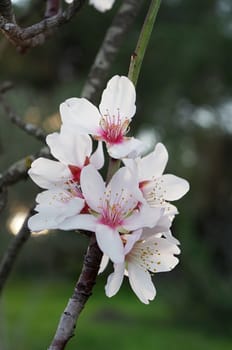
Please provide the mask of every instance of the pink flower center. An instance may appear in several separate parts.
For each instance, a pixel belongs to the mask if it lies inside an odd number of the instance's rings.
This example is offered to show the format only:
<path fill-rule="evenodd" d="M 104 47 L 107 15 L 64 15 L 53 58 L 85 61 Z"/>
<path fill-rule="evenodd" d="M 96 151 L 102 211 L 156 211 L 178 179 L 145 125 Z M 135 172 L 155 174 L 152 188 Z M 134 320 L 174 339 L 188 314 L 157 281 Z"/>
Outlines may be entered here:
<path fill-rule="evenodd" d="M 99 207 L 100 211 L 100 218 L 99 222 L 112 228 L 116 228 L 122 226 L 125 218 L 132 214 L 133 211 L 135 210 L 138 203 L 133 197 L 132 195 L 121 189 L 121 193 L 115 193 L 115 197 L 111 199 L 111 189 L 106 190 L 104 198 L 100 198 L 101 204 Z"/>
<path fill-rule="evenodd" d="M 112 227 L 110 228 L 115 228 L 122 225 L 123 219 L 123 213 L 122 209 L 117 203 L 112 205 L 110 205 L 109 201 L 106 201 L 106 204 L 102 211 L 100 221 L 102 224 Z"/>
<path fill-rule="evenodd" d="M 129 120 L 127 119 L 126 118 L 123 122 L 122 120 L 119 113 L 119 109 L 118 111 L 118 115 L 116 117 L 115 115 L 111 116 L 107 110 L 107 114 L 103 115 L 100 122 L 101 131 L 100 129 L 100 132 L 101 138 L 106 142 L 112 144 L 117 144 L 122 142 L 124 138 L 124 136 L 128 131 Z"/>
<path fill-rule="evenodd" d="M 71 172 L 72 176 L 72 180 L 75 182 L 81 183 L 80 182 L 80 176 L 82 168 L 78 167 L 74 165 L 68 165 L 68 167 Z M 86 157 L 83 167 L 88 165 L 90 162 L 89 157 Z"/>

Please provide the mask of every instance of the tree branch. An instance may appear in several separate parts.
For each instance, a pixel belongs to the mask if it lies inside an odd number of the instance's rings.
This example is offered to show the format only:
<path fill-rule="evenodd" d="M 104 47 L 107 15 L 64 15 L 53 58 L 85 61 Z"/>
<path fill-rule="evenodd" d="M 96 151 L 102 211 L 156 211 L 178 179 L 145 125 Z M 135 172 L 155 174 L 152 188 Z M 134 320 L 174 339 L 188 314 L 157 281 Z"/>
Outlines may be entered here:
<path fill-rule="evenodd" d="M 83 308 L 89 297 L 91 296 L 93 287 L 94 287 L 98 272 L 102 256 L 102 253 L 99 248 L 96 241 L 95 237 L 96 236 L 92 234 L 86 255 L 85 255 L 83 267 L 78 281 L 75 287 L 74 292 L 72 296 L 69 300 L 65 309 L 61 317 L 56 333 L 50 346 L 47 350 L 63 350 L 70 338 L 74 336 L 74 332 L 76 325 L 76 323 Z"/>
<path fill-rule="evenodd" d="M 33 213 L 34 215 L 34 211 L 35 210 L 31 209 L 28 214 L 21 228 L 18 233 L 12 240 L 1 261 L 0 266 L 0 295 L 1 293 L 10 273 L 17 257 L 21 249 L 24 244 L 28 239 L 30 236 L 30 231 L 27 224 L 28 220 Z"/>
<path fill-rule="evenodd" d="M 70 21 L 75 14 L 81 9 L 85 2 L 85 0 L 74 0 L 65 10 L 60 12 L 33 25 L 25 28 L 22 28 L 15 23 L 15 22 L 10 20 L 1 13 L 1 6 L 0 9 L 0 29 L 9 41 L 23 52 L 29 48 L 37 46 L 43 44 L 47 38 L 53 34 L 54 30 L 58 29 L 61 26 Z"/>
<path fill-rule="evenodd" d="M 0 16 L 2 16 L 9 21 L 15 23 L 15 19 L 13 11 L 12 4 L 10 0 L 4 0 L 0 1 Z"/>
<path fill-rule="evenodd" d="M 46 3 L 45 19 L 46 18 L 47 18 L 51 17 L 55 15 L 59 12 L 60 6 L 60 0 L 47 0 Z"/>
<path fill-rule="evenodd" d="M 44 147 L 37 153 L 33 155 L 29 155 L 22 159 L 14 163 L 2 174 L 0 174 L 0 189 L 7 187 L 16 183 L 21 180 L 26 179 L 28 176 L 28 171 L 30 167 L 32 162 L 39 157 L 43 157 L 50 158 L 51 156 L 48 148 Z"/>
<path fill-rule="evenodd" d="M 103 88 L 110 68 L 125 39 L 125 36 L 140 10 L 143 1 L 133 0 L 125 0 L 118 11 L 113 20 L 112 24 L 106 33 L 104 40 L 98 52 L 94 62 L 89 73 L 88 77 L 83 89 L 82 96 L 96 103 Z"/>
<path fill-rule="evenodd" d="M 0 101 L 2 106 L 5 113 L 13 124 L 17 125 L 17 126 L 28 134 L 33 136 L 39 140 L 43 142 L 45 142 L 46 136 L 47 136 L 44 130 L 33 124 L 29 123 L 25 123 L 12 109 L 9 104 L 7 104 L 4 98 L 1 93 L 1 87 L 0 89 Z"/>

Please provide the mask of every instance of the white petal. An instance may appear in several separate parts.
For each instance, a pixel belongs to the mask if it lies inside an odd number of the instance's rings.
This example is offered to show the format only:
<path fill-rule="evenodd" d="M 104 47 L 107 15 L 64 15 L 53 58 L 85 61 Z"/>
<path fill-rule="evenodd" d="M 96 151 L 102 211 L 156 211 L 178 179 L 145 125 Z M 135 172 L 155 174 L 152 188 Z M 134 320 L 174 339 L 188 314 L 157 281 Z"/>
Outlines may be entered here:
<path fill-rule="evenodd" d="M 107 266 L 109 261 L 109 257 L 106 255 L 104 253 L 101 261 L 100 266 L 98 273 L 99 274 L 100 274 L 104 271 Z"/>
<path fill-rule="evenodd" d="M 67 218 L 78 214 L 84 206 L 84 200 L 80 198 L 70 197 L 68 193 L 64 191 L 60 190 L 56 190 L 52 189 L 38 194 L 36 200 L 38 204 L 34 209 L 39 212 L 31 218 L 29 225 L 30 229 L 35 231 L 39 231 L 45 229 L 52 229 L 59 228 L 60 223 L 64 221 Z"/>
<path fill-rule="evenodd" d="M 171 232 L 171 230 L 167 230 L 169 231 L 163 231 L 163 236 L 170 242 L 176 245 L 179 245 L 180 243 L 180 241 L 173 236 Z"/>
<path fill-rule="evenodd" d="M 125 264 L 123 263 L 119 264 L 114 264 L 114 272 L 108 276 L 107 283 L 105 287 L 105 291 L 107 296 L 110 297 L 114 296 L 117 293 L 121 286 L 123 279 L 124 276 Z"/>
<path fill-rule="evenodd" d="M 90 158 L 90 163 L 97 169 L 101 169 L 103 167 L 104 163 L 104 155 L 102 143 L 103 142 L 99 141 L 98 144 L 96 151 L 94 152 Z"/>
<path fill-rule="evenodd" d="M 100 118 L 101 118 L 100 114 L 97 108 L 91 103 L 87 99 L 81 98 L 70 98 L 60 105 L 60 111 L 62 122 L 67 126 L 71 128 L 75 128 L 75 131 L 78 133 L 96 134 L 99 127 Z"/>
<path fill-rule="evenodd" d="M 136 94 L 134 85 L 128 78 L 124 76 L 119 76 L 117 75 L 112 78 L 109 81 L 106 88 L 103 92 L 101 102 L 99 108 L 102 115 L 108 114 L 112 116 L 116 116 L 120 115 L 120 118 L 123 122 L 126 118 L 130 120 L 134 115 L 136 110 L 135 102 L 136 98 Z"/>
<path fill-rule="evenodd" d="M 105 254 L 115 263 L 122 263 L 124 260 L 124 250 L 122 242 L 119 233 L 115 230 L 106 225 L 98 224 L 96 228 L 96 237 L 99 247 L 102 251 Z"/>
<path fill-rule="evenodd" d="M 151 228 L 146 227 L 146 228 L 143 229 L 143 233 L 141 239 L 145 238 L 144 239 L 157 234 L 161 234 L 160 235 L 165 232 L 169 231 L 169 229 L 172 223 L 172 221 L 169 217 L 168 215 L 164 215 L 162 216 L 161 216 L 155 225 Z"/>
<path fill-rule="evenodd" d="M 125 255 L 129 253 L 133 247 L 136 242 L 140 239 L 142 233 L 142 229 L 134 231 L 133 232 L 132 234 L 125 235 L 126 239 L 126 244 L 124 249 L 124 253 Z"/>
<path fill-rule="evenodd" d="M 75 129 L 71 130 L 72 129 L 62 126 L 60 133 L 54 133 L 47 136 L 46 141 L 51 150 L 51 152 L 55 158 L 56 158 L 61 162 L 68 165 L 74 165 L 81 168 L 83 167 L 87 157 L 89 157 L 92 151 L 92 142 L 91 138 L 87 135 L 81 135 L 75 132 Z"/>
<path fill-rule="evenodd" d="M 103 12 L 104 12 L 111 9 L 113 5 L 115 0 L 91 0 L 89 1 L 90 5 L 93 5 L 98 11 Z"/>
<path fill-rule="evenodd" d="M 95 232 L 96 227 L 97 223 L 97 219 L 93 216 L 89 214 L 80 214 L 66 219 L 61 223 L 59 224 L 59 228 L 65 230 L 85 230 L 93 232 Z"/>
<path fill-rule="evenodd" d="M 162 181 L 162 186 L 165 191 L 164 198 L 171 201 L 173 200 L 177 200 L 179 199 L 187 193 L 189 189 L 189 184 L 186 180 L 176 176 L 174 175 L 166 174 L 161 177 Z"/>
<path fill-rule="evenodd" d="M 151 208 L 150 206 L 146 205 L 142 205 L 139 211 L 133 213 L 128 217 L 124 220 L 123 226 L 126 230 L 131 231 L 137 230 L 137 229 L 146 227 L 150 227 L 150 228 L 154 227 L 159 220 L 160 218 L 163 214 L 163 209 L 159 208 Z"/>
<path fill-rule="evenodd" d="M 149 300 L 153 300 L 155 298 L 156 292 L 155 288 L 152 282 L 151 277 L 148 271 L 135 264 L 131 262 L 128 262 L 128 275 L 130 284 L 134 292 L 140 300 L 142 302 L 146 304 L 149 304 Z"/>
<path fill-rule="evenodd" d="M 94 165 L 89 165 L 85 167 L 84 167 L 81 173 L 80 184 L 81 182 L 81 189 L 85 199 L 87 203 L 91 209 L 97 212 L 102 212 L 99 208 L 100 203 L 100 199 L 103 198 L 105 189 L 105 185 L 103 180 L 101 176 L 97 170 L 92 166 Z"/>
<path fill-rule="evenodd" d="M 141 181 L 150 180 L 154 177 L 158 177 L 162 175 L 167 163 L 168 159 L 168 153 L 165 147 L 162 143 L 158 143 L 155 148 L 154 151 L 149 154 L 141 159 L 139 172 L 140 176 L 139 180 Z"/>
<path fill-rule="evenodd" d="M 137 251 L 133 250 L 133 255 L 135 254 L 140 263 L 143 268 L 147 269 L 153 272 L 164 272 L 172 270 L 176 266 L 179 261 L 173 254 L 179 254 L 180 250 L 177 245 L 172 243 L 164 238 L 160 238 L 155 235 L 150 237 L 146 240 L 141 242 L 136 245 L 136 250 Z M 145 250 L 148 253 L 144 254 Z"/>
<path fill-rule="evenodd" d="M 47 189 L 57 187 L 62 187 L 66 181 L 70 178 L 70 172 L 68 168 L 63 164 L 59 162 L 51 160 L 44 158 L 38 158 L 31 164 L 31 168 L 29 169 L 28 173 L 31 178 L 36 184 L 42 188 Z"/>
<path fill-rule="evenodd" d="M 136 207 L 138 202 L 143 201 L 143 197 L 141 192 L 139 189 L 139 184 L 137 179 L 135 175 L 126 167 L 122 167 L 116 172 L 107 186 L 107 190 L 110 194 L 109 200 L 111 205 L 115 204 L 120 202 L 120 206 L 124 208 L 125 211 L 131 211 L 135 207 Z"/>
<path fill-rule="evenodd" d="M 117 144 L 107 145 L 107 149 L 109 154 L 112 158 L 119 159 L 128 157 L 129 158 L 135 158 L 140 154 L 143 149 L 144 145 L 143 145 L 142 141 L 139 140 L 133 137 L 125 137 L 123 141 L 123 142 Z"/>

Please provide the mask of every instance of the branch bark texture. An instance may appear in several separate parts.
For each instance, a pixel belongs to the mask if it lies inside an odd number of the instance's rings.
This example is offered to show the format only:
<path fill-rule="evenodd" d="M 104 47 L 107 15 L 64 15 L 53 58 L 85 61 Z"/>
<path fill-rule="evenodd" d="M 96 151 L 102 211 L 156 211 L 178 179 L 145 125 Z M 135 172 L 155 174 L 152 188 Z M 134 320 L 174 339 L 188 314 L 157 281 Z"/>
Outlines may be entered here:
<path fill-rule="evenodd" d="M 80 9 L 81 9 L 85 2 L 85 0 L 75 0 L 68 6 L 67 6 L 66 10 L 57 12 L 57 8 L 53 6 L 53 11 L 49 11 L 50 14 L 55 13 L 53 16 L 46 18 L 39 22 L 30 26 L 25 28 L 21 28 L 14 20 L 3 15 L 6 14 L 2 3 L 9 2 L 5 0 L 0 2 L 0 29 L 7 39 L 21 51 L 24 52 L 29 48 L 37 46 L 43 44 L 49 36 L 53 34 L 54 30 L 58 29 L 61 26 L 69 22 Z"/>
<path fill-rule="evenodd" d="M 8 248 L 3 257 L 0 264 L 0 293 L 1 295 L 4 286 L 9 275 L 11 271 L 15 261 L 21 249 L 24 244 L 28 239 L 30 236 L 30 231 L 28 228 L 27 222 L 31 215 L 35 214 L 34 210 L 32 209 L 31 209 L 28 214 L 20 230 L 17 235 L 13 238 Z"/>
<path fill-rule="evenodd" d="M 95 235 L 92 235 L 84 261 L 83 267 L 78 281 L 75 287 L 74 292 L 72 296 L 69 300 L 67 305 L 62 315 L 56 332 L 52 342 L 48 350 L 63 350 L 70 339 L 74 334 L 76 323 L 81 312 L 85 304 L 92 293 L 92 290 L 95 284 L 102 256 L 102 253 L 99 248 L 96 241 Z"/>

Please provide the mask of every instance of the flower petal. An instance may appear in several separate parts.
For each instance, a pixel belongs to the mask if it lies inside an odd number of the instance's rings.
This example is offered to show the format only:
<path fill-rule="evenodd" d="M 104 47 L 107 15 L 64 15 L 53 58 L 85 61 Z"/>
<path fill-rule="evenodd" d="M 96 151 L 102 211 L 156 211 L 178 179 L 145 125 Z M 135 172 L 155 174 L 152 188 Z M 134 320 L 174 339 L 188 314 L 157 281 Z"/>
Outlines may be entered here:
<path fill-rule="evenodd" d="M 96 134 L 99 127 L 99 123 L 101 117 L 97 108 L 90 102 L 84 98 L 70 98 L 60 105 L 60 111 L 62 122 L 67 126 L 71 128 L 76 127 L 75 131 L 79 133 Z"/>
<path fill-rule="evenodd" d="M 102 251 L 105 254 L 115 263 L 122 263 L 124 260 L 124 250 L 122 242 L 119 233 L 115 230 L 106 225 L 98 224 L 96 228 L 96 237 L 99 247 Z"/>
<path fill-rule="evenodd" d="M 140 300 L 142 302 L 146 304 L 149 304 L 149 300 L 153 300 L 155 298 L 156 292 L 155 288 L 152 282 L 151 277 L 148 271 L 143 269 L 138 265 L 134 263 L 130 262 L 128 262 L 128 272 L 129 282 L 134 292 Z"/>
<path fill-rule="evenodd" d="M 61 223 L 59 224 L 59 228 L 65 230 L 85 230 L 93 232 L 95 232 L 96 227 L 97 223 L 97 219 L 92 215 L 88 214 L 80 214 L 66 219 Z"/>
<path fill-rule="evenodd" d="M 39 231 L 45 229 L 52 229 L 59 228 L 59 224 L 67 218 L 78 214 L 84 206 L 84 200 L 80 198 L 72 197 L 65 191 L 54 189 L 48 190 L 38 194 L 36 200 L 38 204 L 35 208 L 36 211 L 38 211 L 38 214 L 34 215 L 29 222 L 29 228 L 34 231 Z"/>
<path fill-rule="evenodd" d="M 104 271 L 107 266 L 109 261 L 109 257 L 107 255 L 103 254 L 102 259 L 100 264 L 100 268 L 99 269 L 98 274 L 100 274 Z"/>
<path fill-rule="evenodd" d="M 98 213 L 99 211 L 99 207 L 101 198 L 104 196 L 105 186 L 104 182 L 101 176 L 98 172 L 93 166 L 94 165 L 89 165 L 85 167 L 84 167 L 81 173 L 80 181 L 81 187 L 82 192 L 87 203 L 91 209 Z"/>
<path fill-rule="evenodd" d="M 83 135 L 77 134 L 75 130 L 62 126 L 60 133 L 53 133 L 47 136 L 46 141 L 51 150 L 51 152 L 55 158 L 56 158 L 61 162 L 67 165 L 74 165 L 81 168 L 83 167 L 87 157 L 89 157 L 92 151 L 92 141 L 89 135 Z"/>
<path fill-rule="evenodd" d="M 171 174 L 166 174 L 161 177 L 162 181 L 162 188 L 164 192 L 164 198 L 169 201 L 181 199 L 180 198 L 189 191 L 189 184 L 186 180 Z"/>
<path fill-rule="evenodd" d="M 113 205 L 120 202 L 120 206 L 124 207 L 124 211 L 130 211 L 136 207 L 139 202 L 144 200 L 141 191 L 139 190 L 138 181 L 137 179 L 128 168 L 122 167 L 116 172 L 112 178 L 107 186 L 107 190 L 110 194 L 109 200 L 111 205 Z"/>
<path fill-rule="evenodd" d="M 136 261 L 140 260 L 140 265 L 144 268 L 153 272 L 164 272 L 172 270 L 179 262 L 178 258 L 173 255 L 175 254 L 179 254 L 180 250 L 177 245 L 172 243 L 165 238 L 161 238 L 154 235 L 145 240 L 138 243 L 136 247 L 136 251 L 133 249 L 133 255 L 136 256 Z"/>
<path fill-rule="evenodd" d="M 131 234 L 125 235 L 123 236 L 126 237 L 126 244 L 124 248 L 124 253 L 125 255 L 129 253 L 133 247 L 136 242 L 140 239 L 142 233 L 142 229 L 140 229 L 135 231 Z"/>
<path fill-rule="evenodd" d="M 105 287 L 105 291 L 107 296 L 110 297 L 114 296 L 117 293 L 121 286 L 124 276 L 125 264 L 123 263 L 119 264 L 114 264 L 114 272 L 108 276 L 107 283 Z"/>
<path fill-rule="evenodd" d="M 130 158 L 134 158 L 138 156 L 142 151 L 144 147 L 143 142 L 133 137 L 125 137 L 123 141 L 121 143 L 115 144 L 107 144 L 107 149 L 109 154 L 112 158 L 119 159 L 127 157 Z"/>
<path fill-rule="evenodd" d="M 115 0 L 90 0 L 89 3 L 89 4 L 94 6 L 98 11 L 103 12 L 104 12 L 111 9 L 113 5 Z"/>
<path fill-rule="evenodd" d="M 136 109 L 135 103 L 136 95 L 135 88 L 133 84 L 128 78 L 124 76 L 120 76 L 116 75 L 109 80 L 106 88 L 103 92 L 101 102 L 99 108 L 102 115 L 120 116 L 121 122 L 127 119 L 130 120 L 134 116 Z"/>
<path fill-rule="evenodd" d="M 161 217 L 163 213 L 163 209 L 161 208 L 151 208 L 150 206 L 146 205 L 142 205 L 140 210 L 136 211 L 129 216 L 124 220 L 123 226 L 126 230 L 131 231 L 146 227 L 150 227 L 151 228 L 155 226 Z"/>
<path fill-rule="evenodd" d="M 31 178 L 36 184 L 42 188 L 47 189 L 58 187 L 63 187 L 65 182 L 70 178 L 70 172 L 68 168 L 63 164 L 59 162 L 51 160 L 44 158 L 39 158 L 32 162 L 31 167 L 28 172 L 28 173 Z"/>
<path fill-rule="evenodd" d="M 94 152 L 90 158 L 90 163 L 97 169 L 101 169 L 103 167 L 104 163 L 104 157 L 103 146 L 101 141 L 99 141 L 98 144 L 96 151 Z"/>
<path fill-rule="evenodd" d="M 158 177 L 162 175 L 167 163 L 168 159 L 168 153 L 166 148 L 162 143 L 158 143 L 155 148 L 154 151 L 149 154 L 141 159 L 139 165 L 139 180 L 142 181 L 150 180 L 155 177 Z"/>

